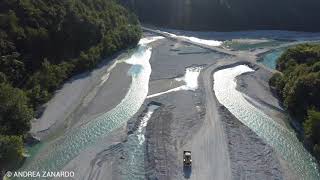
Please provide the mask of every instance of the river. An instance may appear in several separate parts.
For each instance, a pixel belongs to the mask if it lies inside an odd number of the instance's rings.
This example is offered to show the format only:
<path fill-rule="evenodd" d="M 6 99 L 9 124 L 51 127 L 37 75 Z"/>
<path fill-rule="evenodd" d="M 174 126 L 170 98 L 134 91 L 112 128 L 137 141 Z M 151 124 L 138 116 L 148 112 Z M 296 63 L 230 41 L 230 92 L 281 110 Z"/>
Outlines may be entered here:
<path fill-rule="evenodd" d="M 259 62 L 272 69 L 276 69 L 276 66 L 278 58 L 284 53 L 285 49 L 286 48 L 281 48 L 274 50 L 265 54 L 264 54 L 262 58 L 258 60 Z"/>
<path fill-rule="evenodd" d="M 297 175 L 306 180 L 319 179 L 320 177 L 317 167 L 317 165 L 313 158 L 303 146 L 294 133 L 286 129 L 250 103 L 244 98 L 243 94 L 236 89 L 237 84 L 235 78 L 241 74 L 253 72 L 254 70 L 244 65 L 240 65 L 235 67 L 220 70 L 214 73 L 214 88 L 215 94 L 219 102 L 225 106 L 235 117 L 252 130 L 259 136 L 262 138 L 278 152 L 282 158 L 289 162 L 290 167 L 295 171 Z"/>
<path fill-rule="evenodd" d="M 151 71 L 151 67 L 149 60 L 153 49 L 146 44 L 153 42 L 152 41 L 160 39 L 158 36 L 154 38 L 146 38 L 141 40 L 138 46 L 130 56 L 126 59 L 124 61 L 132 65 L 128 73 L 132 78 L 132 83 L 124 99 L 113 109 L 103 114 L 77 129 L 73 129 L 61 137 L 52 142 L 44 142 L 33 148 L 40 148 L 35 155 L 30 157 L 28 161 L 24 165 L 21 170 L 42 171 L 59 171 L 70 161 L 74 158 L 83 150 L 90 146 L 93 146 L 98 139 L 106 136 L 114 130 L 120 127 L 132 117 L 139 109 L 143 103 L 148 93 L 148 87 Z M 32 148 L 31 151 L 35 151 Z"/>
<path fill-rule="evenodd" d="M 145 38 L 141 39 L 138 46 L 124 61 L 132 66 L 128 72 L 132 79 L 130 87 L 124 99 L 113 109 L 90 121 L 79 128 L 73 129 L 54 141 L 50 142 L 44 142 L 32 148 L 31 147 L 32 155 L 23 166 L 21 170 L 41 171 L 58 171 L 62 169 L 82 151 L 89 147 L 95 146 L 96 142 L 101 138 L 108 136 L 111 132 L 125 124 L 140 108 L 147 97 L 150 75 L 152 70 L 149 62 L 152 53 L 152 49 L 148 44 L 164 37 L 159 37 Z M 293 132 L 287 130 L 273 120 L 261 111 L 249 103 L 236 88 L 235 76 L 254 71 L 247 66 L 241 65 L 233 68 L 224 69 L 219 71 L 214 74 L 214 90 L 218 100 L 222 104 L 238 119 L 261 137 L 278 152 L 303 179 L 320 179 L 317 167 L 313 157 L 306 151 Z M 145 126 L 156 107 L 149 107 L 149 111 L 144 116 L 139 127 L 138 131 L 129 136 L 125 148 L 129 151 L 135 151 L 129 157 L 126 167 L 126 179 L 137 179 L 130 175 L 137 173 L 138 179 L 143 179 L 146 170 L 144 168 L 144 152 L 145 147 L 144 136 Z M 163 92 L 149 96 L 149 98 L 174 91 L 183 90 L 195 90 L 198 86 L 197 80 L 202 67 L 189 67 L 184 77 L 176 80 L 183 80 L 185 85 Z M 221 42 L 212 40 L 208 41 L 197 38 L 188 38 L 185 36 L 179 36 L 179 38 L 184 38 L 199 43 L 210 44 L 213 46 L 220 46 Z M 277 54 L 271 57 L 273 63 L 275 58 Z"/>
<path fill-rule="evenodd" d="M 145 165 L 145 152 L 147 148 L 146 146 L 145 137 L 145 133 L 147 124 L 155 110 L 160 107 L 158 105 L 154 105 L 150 104 L 147 109 L 147 111 L 144 115 L 144 116 L 140 118 L 140 123 L 138 128 L 134 133 L 129 135 L 127 140 L 124 144 L 124 151 L 129 155 L 121 168 L 121 170 L 123 173 L 123 178 L 121 179 L 130 180 L 144 180 L 146 175 L 149 171 L 152 171 L 152 168 L 146 168 Z"/>

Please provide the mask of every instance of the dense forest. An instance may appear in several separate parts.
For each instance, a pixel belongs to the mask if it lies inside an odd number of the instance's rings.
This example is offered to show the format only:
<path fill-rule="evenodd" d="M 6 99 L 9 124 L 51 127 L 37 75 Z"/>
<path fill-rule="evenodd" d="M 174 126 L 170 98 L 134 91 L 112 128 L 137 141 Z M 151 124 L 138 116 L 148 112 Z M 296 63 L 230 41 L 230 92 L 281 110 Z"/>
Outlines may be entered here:
<path fill-rule="evenodd" d="M 308 31 L 320 31 L 320 24 L 313 21 L 320 18 L 320 13 L 318 9 L 320 6 L 320 0 L 121 0 L 125 5 L 133 9 L 143 23 L 180 29 L 203 30 L 228 31 L 236 30 L 271 29 L 297 30 Z"/>
<path fill-rule="evenodd" d="M 0 169 L 2 173 L 6 170 L 14 168 L 23 158 L 24 149 L 23 145 L 30 127 L 30 120 L 35 117 L 35 110 L 50 99 L 55 90 L 61 86 L 64 81 L 74 74 L 89 70 L 97 65 L 102 59 L 110 56 L 120 50 L 136 45 L 141 36 L 141 32 L 137 18 L 113 0 L 0 0 L 0 7 Z"/>
<path fill-rule="evenodd" d="M 308 148 L 309 147 L 319 162 L 320 160 L 320 45 L 303 44 L 289 49 L 280 57 L 277 63 L 277 69 L 282 72 L 282 74 L 278 73 L 273 76 L 270 80 L 270 85 L 275 88 L 280 97 L 283 102 L 284 106 L 288 109 L 289 113 L 303 125 L 304 135 L 304 141 Z"/>

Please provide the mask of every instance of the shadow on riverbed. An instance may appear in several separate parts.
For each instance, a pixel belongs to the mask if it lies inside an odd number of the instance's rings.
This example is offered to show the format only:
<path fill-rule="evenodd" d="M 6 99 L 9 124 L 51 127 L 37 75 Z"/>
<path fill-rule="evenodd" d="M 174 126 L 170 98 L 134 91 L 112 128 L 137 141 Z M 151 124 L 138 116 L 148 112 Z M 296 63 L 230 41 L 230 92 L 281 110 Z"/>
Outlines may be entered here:
<path fill-rule="evenodd" d="M 183 166 L 184 177 L 187 179 L 189 179 L 191 176 L 192 171 L 192 167 L 190 166 Z"/>

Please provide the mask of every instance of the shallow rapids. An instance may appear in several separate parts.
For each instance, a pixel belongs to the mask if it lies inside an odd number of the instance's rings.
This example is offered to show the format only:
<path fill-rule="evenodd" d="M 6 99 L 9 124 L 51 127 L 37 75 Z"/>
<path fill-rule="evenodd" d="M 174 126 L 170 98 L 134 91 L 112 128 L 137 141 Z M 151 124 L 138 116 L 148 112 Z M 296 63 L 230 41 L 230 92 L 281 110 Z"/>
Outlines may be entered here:
<path fill-rule="evenodd" d="M 151 66 L 149 62 L 152 53 L 151 48 L 147 44 L 159 39 L 159 37 L 151 38 L 149 37 L 140 41 L 139 45 L 131 55 L 126 59 L 124 61 L 132 66 L 128 73 L 132 78 L 132 83 L 124 99 L 113 109 L 92 120 L 78 128 L 75 128 L 65 134 L 52 142 L 45 142 L 40 145 L 41 146 L 38 152 L 31 157 L 24 165 L 21 170 L 36 171 L 56 171 L 60 170 L 74 158 L 83 150 L 90 146 L 94 145 L 98 139 L 106 136 L 114 130 L 122 126 L 131 117 L 138 111 L 145 99 L 148 93 L 148 87 L 151 70 Z"/>
<path fill-rule="evenodd" d="M 303 146 L 294 133 L 286 129 L 247 101 L 241 92 L 235 89 L 237 85 L 236 81 L 236 77 L 244 73 L 254 72 L 254 70 L 244 65 L 240 65 L 235 67 L 220 70 L 214 73 L 214 88 L 215 94 L 219 102 L 227 108 L 235 117 L 252 130 L 260 137 L 264 139 L 267 143 L 273 147 L 277 153 L 290 164 L 290 166 L 297 175 L 301 177 L 301 179 L 311 180 L 320 178 L 317 166 L 313 158 Z"/>

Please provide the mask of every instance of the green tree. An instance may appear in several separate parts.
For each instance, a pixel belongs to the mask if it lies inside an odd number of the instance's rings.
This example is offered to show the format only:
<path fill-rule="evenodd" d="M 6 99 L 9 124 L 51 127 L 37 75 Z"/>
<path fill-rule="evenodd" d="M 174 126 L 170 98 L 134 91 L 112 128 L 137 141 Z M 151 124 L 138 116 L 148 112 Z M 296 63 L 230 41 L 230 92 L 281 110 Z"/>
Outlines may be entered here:
<path fill-rule="evenodd" d="M 320 111 L 310 110 L 308 111 L 308 115 L 303 125 L 306 139 L 311 143 L 313 147 L 312 149 L 315 156 L 319 161 L 320 157 L 320 117 Z"/>
<path fill-rule="evenodd" d="M 320 145 L 320 112 L 318 111 L 313 110 L 309 110 L 308 113 L 308 115 L 303 125 L 304 126 L 304 130 L 306 138 L 307 138 L 313 141 L 313 143 L 317 144 L 319 143 Z"/>
<path fill-rule="evenodd" d="M 32 119 L 33 115 L 33 111 L 28 105 L 28 99 L 25 93 L 21 90 L 13 87 L 7 84 L 0 84 L 0 124 L 1 130 L 0 134 L 11 135 L 23 135 L 29 130 L 30 126 L 30 120 Z"/>
<path fill-rule="evenodd" d="M 277 69 L 283 73 L 281 74 L 274 74 L 269 82 L 277 91 L 284 105 L 288 110 L 290 114 L 300 121 L 303 125 L 306 145 L 307 143 L 308 145 L 317 159 L 320 160 L 320 44 L 303 44 L 288 49 L 279 59 L 277 63 Z"/>
<path fill-rule="evenodd" d="M 0 135 L 0 174 L 1 172 L 5 172 L 8 170 L 10 170 L 17 167 L 15 166 L 20 163 L 23 159 L 24 147 L 23 141 L 21 136 L 10 136 Z"/>
<path fill-rule="evenodd" d="M 128 48 L 137 44 L 141 36 L 141 31 L 138 20 L 134 15 L 118 4 L 116 0 L 0 0 L 0 135 L 18 135 L 24 137 L 30 128 L 30 120 L 33 118 L 35 109 L 50 99 L 55 91 L 60 88 L 65 81 L 73 75 L 90 70 L 96 66 L 102 60 L 121 50 Z"/>

